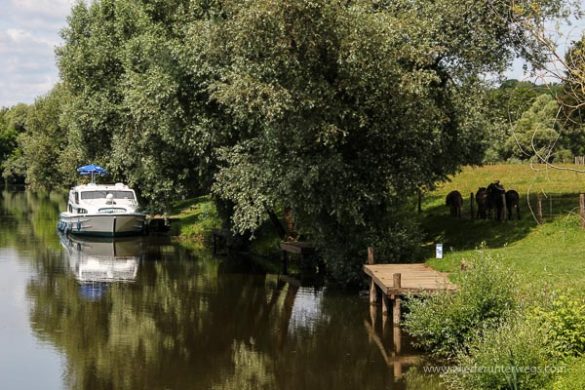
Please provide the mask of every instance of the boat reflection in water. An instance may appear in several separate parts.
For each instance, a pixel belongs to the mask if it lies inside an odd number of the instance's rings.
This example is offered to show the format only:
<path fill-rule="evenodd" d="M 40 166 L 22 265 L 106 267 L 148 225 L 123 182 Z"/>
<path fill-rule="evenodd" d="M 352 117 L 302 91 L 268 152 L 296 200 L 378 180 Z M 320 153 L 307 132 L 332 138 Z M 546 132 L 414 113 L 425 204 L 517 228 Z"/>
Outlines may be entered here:
<path fill-rule="evenodd" d="M 81 237 L 61 234 L 60 237 L 66 259 L 70 269 L 80 285 L 79 292 L 83 298 L 94 301 L 102 298 L 111 283 L 122 282 L 135 282 L 139 266 L 144 255 L 143 244 L 143 239 L 139 237 L 122 238 L 118 239 Z"/>

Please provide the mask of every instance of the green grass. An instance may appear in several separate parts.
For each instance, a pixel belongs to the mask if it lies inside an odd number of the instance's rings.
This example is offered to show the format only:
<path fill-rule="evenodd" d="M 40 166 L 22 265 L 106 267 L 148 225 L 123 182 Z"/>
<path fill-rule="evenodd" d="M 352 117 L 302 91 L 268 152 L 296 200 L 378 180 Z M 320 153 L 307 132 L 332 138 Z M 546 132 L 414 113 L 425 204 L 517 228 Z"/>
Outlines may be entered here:
<path fill-rule="evenodd" d="M 170 217 L 174 219 L 172 226 L 172 234 L 178 238 L 181 243 L 193 249 L 201 249 L 205 246 L 205 242 L 211 235 L 212 230 L 221 228 L 221 221 L 211 197 L 207 195 L 178 202 L 173 206 L 174 212 Z"/>
<path fill-rule="evenodd" d="M 519 274 L 522 286 L 527 292 L 544 286 L 549 288 L 582 290 L 585 285 L 585 230 L 581 229 L 578 216 L 579 192 L 585 191 L 585 173 L 539 169 L 533 169 L 528 165 L 496 165 L 476 168 L 467 168 L 426 196 L 423 205 L 422 224 L 427 236 L 427 262 L 436 269 L 456 273 L 460 268 L 461 262 L 474 256 L 478 248 L 498 257 Z M 469 194 L 481 186 L 485 187 L 498 178 L 507 189 L 516 189 L 521 196 L 522 219 L 504 222 L 477 220 L 471 220 L 469 216 Z M 451 218 L 444 203 L 445 194 L 456 189 L 466 195 L 462 220 Z M 538 225 L 528 207 L 529 203 L 536 208 L 536 192 L 543 193 L 543 206 L 544 224 Z M 432 259 L 432 252 L 437 241 L 445 244 L 445 259 Z M 565 165 L 561 168 L 579 168 L 571 165 Z"/>
<path fill-rule="evenodd" d="M 181 244 L 190 249 L 199 250 L 210 247 L 211 235 L 213 230 L 221 229 L 222 222 L 217 212 L 216 206 L 209 195 L 180 201 L 174 204 L 173 213 L 170 217 L 174 219 L 171 234 L 176 237 Z M 264 223 L 255 234 L 250 244 L 251 253 L 263 257 L 278 257 L 280 239 L 276 234 L 270 223 Z"/>

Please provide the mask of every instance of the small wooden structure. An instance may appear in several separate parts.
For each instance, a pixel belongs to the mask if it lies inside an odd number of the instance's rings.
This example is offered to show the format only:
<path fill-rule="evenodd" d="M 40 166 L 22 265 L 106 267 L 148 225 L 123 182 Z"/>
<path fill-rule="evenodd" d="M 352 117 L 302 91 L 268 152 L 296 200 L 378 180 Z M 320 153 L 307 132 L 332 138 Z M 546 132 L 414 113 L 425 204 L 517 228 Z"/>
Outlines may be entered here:
<path fill-rule="evenodd" d="M 170 229 L 172 223 L 176 222 L 177 219 L 159 215 L 152 216 L 148 216 L 147 221 L 148 232 L 168 232 Z"/>
<path fill-rule="evenodd" d="M 309 256 L 315 254 L 315 249 L 314 245 L 310 242 L 298 241 L 282 241 L 280 244 L 282 255 L 283 274 L 288 274 L 288 269 L 289 253 L 292 254 L 300 255 L 302 263 L 305 256 Z"/>
<path fill-rule="evenodd" d="M 389 315 L 389 301 L 392 302 L 393 323 L 396 327 L 400 322 L 400 318 L 401 310 L 400 306 L 401 296 L 407 294 L 412 294 L 442 290 L 455 290 L 456 286 L 449 281 L 448 274 L 436 271 L 424 264 L 419 263 L 409 264 L 375 264 L 374 257 L 374 253 L 372 248 L 368 248 L 368 261 L 362 270 L 371 278 L 370 285 L 370 305 L 376 305 L 378 298 L 378 289 L 381 293 L 382 303 L 382 315 Z"/>
<path fill-rule="evenodd" d="M 212 232 L 212 247 L 214 255 L 218 254 L 218 248 L 225 248 L 228 255 L 230 250 L 229 243 L 230 233 L 229 229 L 214 229 Z"/>
<path fill-rule="evenodd" d="M 401 296 L 408 294 L 413 294 L 443 290 L 454 291 L 457 287 L 449 281 L 446 273 L 436 271 L 424 264 L 375 264 L 373 248 L 369 247 L 368 252 L 367 264 L 363 266 L 364 271 L 370 278 L 370 322 L 365 319 L 364 324 L 370 341 L 377 345 L 387 365 L 393 369 L 393 375 L 395 382 L 403 376 L 403 367 L 419 363 L 419 357 L 415 355 L 402 355 L 400 322 L 401 310 Z M 389 319 L 390 301 L 392 304 L 392 345 L 387 349 L 382 340 L 376 333 L 378 292 L 380 292 L 382 304 L 382 326 L 384 334 L 389 328 Z"/>

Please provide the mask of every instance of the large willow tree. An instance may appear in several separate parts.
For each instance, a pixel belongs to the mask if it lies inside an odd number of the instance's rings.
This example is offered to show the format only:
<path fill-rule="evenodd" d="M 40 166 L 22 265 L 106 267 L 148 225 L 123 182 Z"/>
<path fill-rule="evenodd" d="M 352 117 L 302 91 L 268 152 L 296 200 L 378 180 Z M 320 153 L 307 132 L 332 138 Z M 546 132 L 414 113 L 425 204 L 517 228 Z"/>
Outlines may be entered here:
<path fill-rule="evenodd" d="M 291 207 L 301 231 L 322 249 L 333 273 L 342 281 L 352 279 L 361 261 L 357 251 L 373 244 L 392 260 L 407 257 L 416 243 L 403 205 L 419 187 L 431 187 L 464 164 L 482 160 L 483 117 L 477 88 L 485 72 L 501 72 L 517 52 L 539 61 L 539 49 L 522 27 L 524 22 L 561 12 L 560 0 L 517 1 L 451 0 L 340 1 L 334 0 L 256 0 L 196 1 L 96 0 L 88 6 L 80 3 L 74 7 L 59 55 L 61 74 L 73 97 L 66 115 L 86 158 L 103 162 L 118 175 L 139 186 L 151 203 L 161 206 L 182 192 L 209 190 L 233 204 L 232 222 L 236 232 L 253 231 L 267 218 L 266 210 Z"/>

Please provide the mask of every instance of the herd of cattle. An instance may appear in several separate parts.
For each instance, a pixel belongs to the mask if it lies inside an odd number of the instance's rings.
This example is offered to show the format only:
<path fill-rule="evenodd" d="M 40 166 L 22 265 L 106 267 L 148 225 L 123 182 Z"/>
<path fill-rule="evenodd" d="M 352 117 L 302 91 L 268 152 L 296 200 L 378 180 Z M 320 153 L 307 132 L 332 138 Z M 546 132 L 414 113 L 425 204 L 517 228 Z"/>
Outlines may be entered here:
<path fill-rule="evenodd" d="M 520 207 L 519 209 L 520 198 L 518 192 L 514 190 L 507 190 L 497 181 L 485 187 L 480 187 L 477 191 L 474 196 L 477 207 L 477 217 L 482 219 L 491 218 L 495 218 L 496 220 L 513 219 L 513 211 L 516 210 L 517 219 L 520 219 Z M 461 218 L 461 211 L 463 204 L 463 198 L 460 192 L 456 190 L 449 193 L 446 198 L 446 204 L 450 210 L 451 216 L 457 217 Z M 473 213 L 473 205 L 471 207 Z"/>

